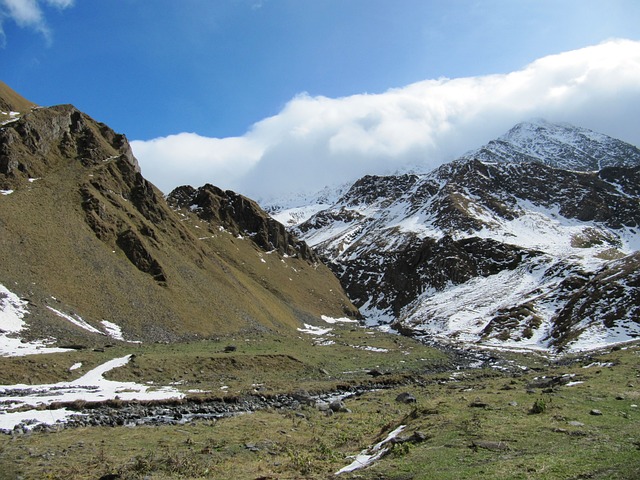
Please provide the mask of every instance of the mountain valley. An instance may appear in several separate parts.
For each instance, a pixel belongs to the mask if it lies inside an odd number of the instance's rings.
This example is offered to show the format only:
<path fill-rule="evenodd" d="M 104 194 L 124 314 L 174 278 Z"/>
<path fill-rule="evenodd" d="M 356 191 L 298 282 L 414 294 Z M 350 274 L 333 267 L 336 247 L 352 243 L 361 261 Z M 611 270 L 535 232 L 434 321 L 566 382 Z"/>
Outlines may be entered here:
<path fill-rule="evenodd" d="M 372 479 L 638 478 L 640 350 L 639 196 L 640 152 L 635 147 L 583 129 L 541 121 L 523 123 L 489 145 L 430 172 L 367 177 L 290 203 L 262 206 L 243 195 L 208 184 L 178 187 L 166 196 L 144 177 L 127 139 L 70 105 L 38 107 L 0 82 L 0 433 L 0 478 L 105 479 L 235 478 L 258 479 L 321 478 Z"/>

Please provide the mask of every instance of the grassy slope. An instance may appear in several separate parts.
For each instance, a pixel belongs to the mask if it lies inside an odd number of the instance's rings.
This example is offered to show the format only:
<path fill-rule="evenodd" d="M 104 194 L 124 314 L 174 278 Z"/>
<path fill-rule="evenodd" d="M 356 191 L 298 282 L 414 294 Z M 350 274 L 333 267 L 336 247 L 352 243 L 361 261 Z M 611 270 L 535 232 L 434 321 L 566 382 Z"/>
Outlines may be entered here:
<path fill-rule="evenodd" d="M 99 240 L 85 222 L 78 186 L 101 171 L 72 164 L 67 165 L 1 198 L 0 224 L 7 226 L 0 231 L 0 245 L 7 254 L 0 266 L 0 277 L 7 287 L 31 301 L 29 322 L 35 335 L 53 336 L 81 343 L 98 342 L 105 339 L 87 337 L 85 333 L 53 315 L 44 306 L 48 304 L 66 313 L 74 312 L 96 327 L 102 319 L 121 325 L 128 339 L 166 340 L 184 337 L 209 337 L 245 329 L 285 330 L 300 325 L 300 318 L 323 315 L 344 316 L 342 306 L 349 304 L 338 282 L 326 267 L 262 252 L 250 240 L 236 238 L 196 219 L 182 219 L 174 212 L 167 210 L 175 229 L 146 223 L 157 232 L 157 241 L 149 247 L 167 275 L 167 286 L 162 286 L 133 266 L 118 247 Z M 145 221 L 128 201 L 122 200 L 117 208 L 105 201 L 106 208 L 137 231 Z"/>
<path fill-rule="evenodd" d="M 352 412 L 327 416 L 315 408 L 303 407 L 297 411 L 269 410 L 216 421 L 200 421 L 182 426 L 91 428 L 0 438 L 0 472 L 32 478 L 90 478 L 117 472 L 124 478 L 315 478 L 328 478 L 352 460 L 346 458 L 383 439 L 396 425 L 407 425 L 405 433 L 423 432 L 428 440 L 418 444 L 400 444 L 374 466 L 338 477 L 367 479 L 560 478 L 638 478 L 640 472 L 639 429 L 640 421 L 638 379 L 640 372 L 639 345 L 620 350 L 606 351 L 584 358 L 549 365 L 543 358 L 510 354 L 511 361 L 531 367 L 514 374 L 492 369 L 429 374 L 429 370 L 447 363 L 443 355 L 408 339 L 344 326 L 334 330 L 334 346 L 312 346 L 313 338 L 303 335 L 282 338 L 264 334 L 221 338 L 217 341 L 140 347 L 134 364 L 112 371 L 111 378 L 163 383 L 182 379 L 181 388 L 211 390 L 210 396 L 235 396 L 252 392 L 259 383 L 264 394 L 305 389 L 319 391 L 340 385 L 371 382 L 366 370 L 376 367 L 389 374 L 379 378 L 405 383 L 391 389 L 373 391 L 345 401 Z M 126 353 L 120 347 L 101 353 L 88 351 L 29 358 L 31 371 L 38 372 L 42 363 L 61 372 L 77 361 L 85 362 L 78 375 L 107 358 Z M 568 375 L 582 384 L 557 387 L 547 391 L 529 386 L 538 377 Z M 399 392 L 411 392 L 419 401 L 409 406 L 394 401 Z M 364 344 L 391 349 L 387 353 L 367 351 L 352 347 Z M 542 398 L 546 410 L 534 415 L 530 411 L 533 404 Z M 595 361 L 612 362 L 613 366 L 583 367 Z M 234 353 L 222 352 L 229 343 L 238 347 Z M 1 371 L 7 371 L 5 363 L 16 360 L 1 360 Z M 590 415 L 591 409 L 599 409 L 603 416 Z M 583 426 L 572 426 L 568 421 L 580 421 Z M 480 400 L 485 407 L 470 406 Z"/>
<path fill-rule="evenodd" d="M 36 105 L 26 99 L 14 91 L 8 86 L 4 82 L 0 81 L 0 122 L 13 118 L 9 114 L 10 111 L 23 113 L 27 112 Z"/>

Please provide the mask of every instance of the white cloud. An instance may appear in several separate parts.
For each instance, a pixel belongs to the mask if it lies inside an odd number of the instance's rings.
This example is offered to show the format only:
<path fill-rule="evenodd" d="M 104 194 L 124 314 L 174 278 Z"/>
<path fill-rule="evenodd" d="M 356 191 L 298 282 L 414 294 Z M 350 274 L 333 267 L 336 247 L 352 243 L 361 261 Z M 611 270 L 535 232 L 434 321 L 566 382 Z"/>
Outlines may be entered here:
<path fill-rule="evenodd" d="M 312 97 L 304 93 L 290 100 L 279 114 L 258 122 L 242 137 L 216 139 L 184 134 L 132 143 L 146 177 L 166 192 L 181 184 L 201 185 L 208 182 L 260 199 L 292 192 L 319 189 L 328 184 L 353 180 L 365 174 L 385 174 L 411 165 L 427 171 L 472 149 L 503 133 L 516 123 L 534 117 L 566 122 L 596 130 L 640 146 L 640 41 L 612 40 L 602 44 L 542 58 L 513 73 L 453 79 L 444 78 L 424 81 L 378 94 L 361 94 L 342 98 Z"/>
<path fill-rule="evenodd" d="M 131 145 L 144 170 L 144 176 L 167 192 L 177 186 L 187 184 L 199 186 L 209 182 L 224 188 L 245 176 L 260 158 L 263 148 L 248 136 L 221 139 L 204 137 L 193 133 L 182 133 L 148 141 L 132 141 Z"/>
<path fill-rule="evenodd" d="M 75 0 L 0 0 L 0 23 L 3 17 L 8 17 L 21 27 L 31 28 L 44 35 L 48 42 L 50 40 L 50 31 L 47 25 L 41 5 L 43 4 L 62 9 L 73 6 Z M 1 22 L 0 24 L 0 32 L 4 36 Z"/>

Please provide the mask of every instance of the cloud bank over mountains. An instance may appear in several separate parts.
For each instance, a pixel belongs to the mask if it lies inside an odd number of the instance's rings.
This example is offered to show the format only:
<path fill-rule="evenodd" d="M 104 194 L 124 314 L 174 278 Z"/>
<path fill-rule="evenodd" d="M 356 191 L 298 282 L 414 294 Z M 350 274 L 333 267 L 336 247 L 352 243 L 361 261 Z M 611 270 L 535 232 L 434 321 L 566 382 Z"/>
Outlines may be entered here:
<path fill-rule="evenodd" d="M 539 117 L 556 122 L 566 122 L 596 130 L 640 146 L 640 41 L 614 39 L 601 44 L 541 58 L 512 73 L 451 79 L 447 78 L 431 79 L 376 94 L 362 94 L 339 98 L 331 98 L 301 94 L 290 100 L 277 115 L 258 121 L 242 137 L 208 138 L 192 133 L 182 133 L 154 139 L 133 141 L 132 145 L 144 175 L 166 193 L 183 183 L 198 186 L 207 183 L 234 190 L 257 199 L 268 199 L 290 193 L 314 191 L 327 185 L 354 180 L 365 174 L 386 174 L 407 168 L 428 171 L 502 134 L 517 122 Z"/>

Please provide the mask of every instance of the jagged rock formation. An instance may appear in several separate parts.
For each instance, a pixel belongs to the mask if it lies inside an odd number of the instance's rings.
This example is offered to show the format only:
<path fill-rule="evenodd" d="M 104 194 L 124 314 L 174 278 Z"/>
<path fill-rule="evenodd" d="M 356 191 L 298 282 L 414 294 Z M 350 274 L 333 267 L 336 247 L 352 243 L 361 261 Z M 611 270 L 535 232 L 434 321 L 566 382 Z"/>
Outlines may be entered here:
<path fill-rule="evenodd" d="M 191 210 L 201 219 L 210 223 L 220 225 L 234 235 L 249 236 L 258 246 L 267 251 L 277 251 L 280 255 L 293 256 L 312 262 L 319 262 L 318 258 L 305 242 L 300 241 L 287 231 L 285 227 L 264 212 L 253 200 L 229 190 L 225 191 L 209 183 L 197 189 L 189 186 L 178 187 L 168 195 L 168 200 L 174 207 Z"/>
<path fill-rule="evenodd" d="M 606 330 L 600 336 L 603 342 L 640 335 L 638 310 L 640 291 L 629 266 L 638 263 L 634 253 L 640 244 L 640 205 L 638 198 L 640 179 L 640 149 L 588 130 L 540 121 L 530 124 L 520 124 L 499 140 L 468 156 L 423 175 L 364 176 L 330 206 L 292 229 L 331 264 L 350 296 L 370 323 L 392 323 L 399 331 L 490 343 L 526 345 L 538 348 L 582 348 L 585 338 L 593 338 L 600 327 Z M 615 268 L 628 273 L 612 275 L 604 273 Z M 609 282 L 624 277 L 624 287 Z M 595 292 L 609 291 L 610 295 L 598 297 Z"/>
<path fill-rule="evenodd" d="M 54 337 L 61 343 L 113 342 L 100 322 L 107 321 L 120 327 L 126 339 L 146 341 L 168 341 L 211 336 L 251 329 L 287 330 L 300 325 L 300 321 L 323 314 L 331 316 L 358 315 L 332 273 L 317 257 L 249 199 L 208 186 L 195 190 L 184 187 L 181 192 L 192 192 L 194 197 L 174 195 L 170 206 L 160 192 L 144 178 L 126 138 L 69 105 L 30 109 L 0 125 L 0 246 L 5 255 L 0 263 L 0 282 L 29 301 L 27 323 L 34 338 Z"/>

